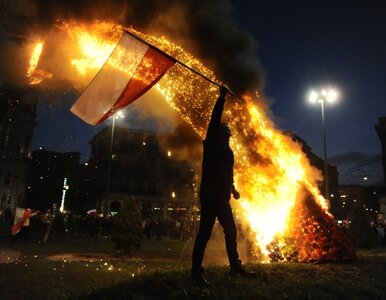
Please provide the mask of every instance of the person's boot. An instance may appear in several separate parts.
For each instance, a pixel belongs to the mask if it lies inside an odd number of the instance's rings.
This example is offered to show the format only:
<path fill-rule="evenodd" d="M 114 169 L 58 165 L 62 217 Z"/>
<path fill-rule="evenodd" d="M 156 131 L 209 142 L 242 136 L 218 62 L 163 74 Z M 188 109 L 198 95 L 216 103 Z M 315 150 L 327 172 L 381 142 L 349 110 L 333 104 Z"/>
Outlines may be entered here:
<path fill-rule="evenodd" d="M 206 289 L 210 287 L 211 287 L 211 285 L 209 281 L 202 275 L 197 275 L 199 276 L 192 277 L 193 280 L 196 285 L 201 289 Z"/>
<path fill-rule="evenodd" d="M 229 275 L 232 277 L 239 275 L 246 278 L 255 278 L 256 276 L 256 274 L 254 272 L 246 271 L 244 267 L 241 265 L 241 261 L 238 261 L 238 262 L 232 265 L 230 270 Z"/>
<path fill-rule="evenodd" d="M 209 281 L 204 277 L 203 273 L 203 268 L 198 269 L 200 270 L 193 270 L 192 268 L 192 279 L 195 284 L 201 289 L 205 289 L 210 287 L 211 285 Z"/>

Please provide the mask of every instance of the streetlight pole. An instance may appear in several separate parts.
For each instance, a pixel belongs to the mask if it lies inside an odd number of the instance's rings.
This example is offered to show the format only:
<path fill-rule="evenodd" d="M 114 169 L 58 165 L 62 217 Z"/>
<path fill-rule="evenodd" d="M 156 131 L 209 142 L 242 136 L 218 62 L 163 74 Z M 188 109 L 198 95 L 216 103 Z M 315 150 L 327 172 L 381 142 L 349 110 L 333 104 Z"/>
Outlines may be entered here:
<path fill-rule="evenodd" d="M 112 118 L 112 124 L 110 141 L 108 159 L 107 180 L 106 185 L 106 195 L 109 195 L 110 190 L 111 172 L 112 158 L 113 144 L 114 140 L 115 122 L 116 119 L 114 115 Z"/>
<path fill-rule="evenodd" d="M 114 140 L 114 136 L 116 119 L 119 118 L 123 118 L 124 116 L 120 111 L 113 115 L 112 118 L 112 122 L 111 133 L 109 149 L 108 158 L 107 178 L 106 181 L 106 196 L 105 203 L 103 203 L 107 205 L 110 192 L 111 173 L 112 165 L 113 146 Z"/>
<path fill-rule="evenodd" d="M 314 102 L 318 101 L 320 103 L 322 119 L 323 135 L 324 160 L 324 180 L 325 198 L 327 202 L 329 207 L 330 207 L 329 181 L 328 170 L 327 142 L 326 124 L 325 117 L 325 101 L 331 102 L 335 101 L 337 97 L 337 92 L 331 89 L 327 90 L 323 88 L 320 93 L 316 92 L 317 91 L 312 91 L 309 97 L 310 102 Z"/>
<path fill-rule="evenodd" d="M 326 200 L 327 200 L 329 204 L 329 186 L 328 167 L 327 148 L 327 136 L 326 132 L 325 115 L 325 111 L 324 98 L 320 98 L 319 103 L 320 101 L 322 118 L 323 134 L 324 156 L 324 176 L 325 194 Z"/>

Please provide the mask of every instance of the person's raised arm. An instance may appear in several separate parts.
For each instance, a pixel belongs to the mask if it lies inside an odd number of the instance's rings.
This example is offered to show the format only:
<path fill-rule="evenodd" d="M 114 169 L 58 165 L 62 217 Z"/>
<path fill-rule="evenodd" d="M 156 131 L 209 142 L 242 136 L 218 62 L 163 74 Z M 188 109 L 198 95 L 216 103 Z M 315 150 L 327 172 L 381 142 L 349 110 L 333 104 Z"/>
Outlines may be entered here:
<path fill-rule="evenodd" d="M 207 137 L 209 136 L 220 127 L 222 114 L 223 112 L 225 101 L 225 97 L 229 91 L 229 89 L 228 88 L 224 86 L 220 86 L 220 94 L 213 108 L 208 128 L 207 133 Z"/>

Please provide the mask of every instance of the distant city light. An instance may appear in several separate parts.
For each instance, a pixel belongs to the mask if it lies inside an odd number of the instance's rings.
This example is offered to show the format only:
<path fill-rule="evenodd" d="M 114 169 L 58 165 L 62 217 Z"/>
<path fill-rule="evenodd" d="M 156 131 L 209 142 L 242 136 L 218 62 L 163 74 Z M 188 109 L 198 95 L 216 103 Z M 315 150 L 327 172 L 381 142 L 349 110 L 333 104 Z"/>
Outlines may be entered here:
<path fill-rule="evenodd" d="M 64 207 L 66 192 L 69 188 L 69 186 L 67 184 L 67 179 L 65 176 L 63 183 L 62 197 L 61 200 L 60 212 L 63 212 L 64 211 Z"/>

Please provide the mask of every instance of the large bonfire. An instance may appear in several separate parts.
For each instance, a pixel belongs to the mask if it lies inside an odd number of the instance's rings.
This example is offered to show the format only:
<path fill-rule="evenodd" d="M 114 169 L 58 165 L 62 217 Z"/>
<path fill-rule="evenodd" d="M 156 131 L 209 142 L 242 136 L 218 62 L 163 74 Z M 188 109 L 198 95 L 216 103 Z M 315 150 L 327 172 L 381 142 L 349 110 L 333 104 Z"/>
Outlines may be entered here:
<path fill-rule="evenodd" d="M 252 92 L 237 98 L 230 96 L 229 102 L 233 104 L 226 106 L 225 117 L 233 129 L 234 135 L 231 142 L 231 146 L 235 154 L 235 182 L 242 196 L 238 202 L 233 201 L 238 220 L 242 222 L 243 228 L 248 234 L 253 255 L 260 261 L 266 262 L 287 260 L 304 262 L 317 261 L 348 261 L 356 258 L 355 251 L 344 232 L 337 225 L 317 187 L 322 178 L 319 171 L 311 166 L 300 145 L 277 129 L 267 115 L 265 104 L 257 94 Z M 175 44 L 162 37 L 156 37 L 140 33 L 131 28 L 123 28 L 113 23 L 99 22 L 91 24 L 80 24 L 73 21 L 59 23 L 58 27 L 62 33 L 66 34 L 71 42 L 71 51 L 67 53 L 74 73 L 85 82 L 89 81 L 103 65 L 113 50 L 124 30 L 129 30 L 150 43 L 215 81 L 219 82 L 215 75 L 197 59 Z M 177 63 L 166 74 L 155 87 L 163 97 L 196 132 L 200 137 L 204 137 L 211 110 L 218 93 L 217 87 Z M 34 46 L 27 75 L 30 79 L 30 84 L 37 84 L 54 75 L 39 68 L 39 57 L 43 50 L 44 42 L 39 40 Z"/>

